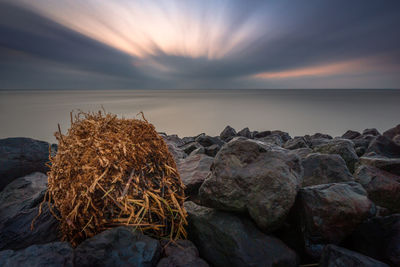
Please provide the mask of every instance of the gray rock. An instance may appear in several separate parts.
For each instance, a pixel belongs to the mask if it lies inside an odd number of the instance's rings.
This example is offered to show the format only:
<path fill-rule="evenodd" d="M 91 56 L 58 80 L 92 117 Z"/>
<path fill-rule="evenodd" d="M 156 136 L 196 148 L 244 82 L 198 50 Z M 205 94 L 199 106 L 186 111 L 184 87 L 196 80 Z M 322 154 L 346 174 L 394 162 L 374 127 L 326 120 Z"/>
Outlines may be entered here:
<path fill-rule="evenodd" d="M 392 141 L 398 145 L 400 145 L 400 134 L 396 135 L 395 138 L 394 136 L 392 140 L 394 140 Z"/>
<path fill-rule="evenodd" d="M 4 139 L 0 139 L 0 191 L 8 184 L 16 178 L 24 176 L 34 172 L 40 172 L 45 173 L 49 170 L 46 164 L 49 160 L 49 143 L 28 138 L 8 138 Z M 56 146 L 52 145 L 52 150 L 56 150 Z"/>
<path fill-rule="evenodd" d="M 392 174 L 383 170 L 381 170 L 375 167 L 364 165 L 362 165 L 357 168 L 355 175 L 356 181 L 360 183 L 366 190 L 369 198 L 375 203 L 380 206 L 386 208 L 393 213 L 400 212 L 400 176 Z"/>
<path fill-rule="evenodd" d="M 33 245 L 24 249 L 15 251 L 13 250 L 6 250 L 0 251 L 0 266 L 7 267 L 23 267 L 27 266 L 36 267 L 48 266 L 55 267 L 63 266 L 68 267 L 73 267 L 73 250 L 69 243 L 65 242 L 55 242 L 39 245 Z"/>
<path fill-rule="evenodd" d="M 190 153 L 199 148 L 200 148 L 204 147 L 202 146 L 197 142 L 191 142 L 189 143 L 188 143 L 180 147 L 180 149 L 184 151 L 185 153 L 189 155 Z"/>
<path fill-rule="evenodd" d="M 57 228 L 58 224 L 57 220 L 53 217 L 49 211 L 47 204 L 43 206 L 42 214 L 36 221 L 34 230 L 31 232 L 31 224 L 33 219 L 38 215 L 39 209 L 39 205 L 42 201 L 47 187 L 47 176 L 41 173 L 34 173 L 29 175 L 19 178 L 8 184 L 0 194 L 0 250 L 7 249 L 20 249 L 25 248 L 33 244 L 41 244 L 59 240 L 57 236 L 58 234 Z"/>
<path fill-rule="evenodd" d="M 332 139 L 332 136 L 328 135 L 329 134 L 315 133 L 314 135 L 310 136 L 312 140 L 313 139 Z"/>
<path fill-rule="evenodd" d="M 349 130 L 341 136 L 343 137 L 341 138 L 348 139 L 354 139 L 362 135 L 360 133 L 356 131 Z"/>
<path fill-rule="evenodd" d="M 161 252 L 161 247 L 158 241 L 133 230 L 133 228 L 121 226 L 107 230 L 88 239 L 81 243 L 75 250 L 75 255 L 74 262 L 76 266 L 151 266 L 155 266 L 160 258 Z"/>
<path fill-rule="evenodd" d="M 282 146 L 284 142 L 280 136 L 275 134 L 272 134 L 265 137 L 260 138 L 256 138 L 256 140 L 269 144 L 277 145 L 278 146 Z"/>
<path fill-rule="evenodd" d="M 302 171 L 300 160 L 297 156 L 282 148 L 257 141 L 240 137 L 234 139 L 222 147 L 220 151 L 215 158 L 211 170 L 211 175 L 208 177 L 200 188 L 199 192 L 202 203 L 207 206 L 223 210 L 239 212 L 240 213 L 248 212 L 260 228 L 268 231 L 277 228 L 285 218 L 289 210 L 293 204 L 299 187 L 301 183 Z"/>
<path fill-rule="evenodd" d="M 161 135 L 167 144 L 168 143 L 172 143 L 176 146 L 178 147 L 183 145 L 186 143 L 184 142 L 183 142 L 181 138 L 178 137 L 178 135 L 169 135 L 163 134 L 165 135 Z"/>
<path fill-rule="evenodd" d="M 226 126 L 224 130 L 220 133 L 220 137 L 223 141 L 227 142 L 231 140 L 232 138 L 236 136 L 237 133 L 236 133 L 235 129 L 231 127 L 229 126 L 230 125 Z"/>
<path fill-rule="evenodd" d="M 319 265 L 321 267 L 389 267 L 388 265 L 382 262 L 376 260 L 367 256 L 361 254 L 347 249 L 333 245 L 328 245 L 324 248 Z"/>
<path fill-rule="evenodd" d="M 353 182 L 335 183 L 305 187 L 300 190 L 298 199 L 296 202 L 296 210 L 299 223 L 303 234 L 306 250 L 308 254 L 317 259 L 320 257 L 324 244 L 338 244 L 360 224 L 364 220 L 373 213 L 373 203 L 367 198 L 367 193 L 360 184 Z"/>
<path fill-rule="evenodd" d="M 184 137 L 181 139 L 184 144 L 190 143 L 195 141 L 195 138 L 193 137 Z"/>
<path fill-rule="evenodd" d="M 166 142 L 169 152 L 171 153 L 174 158 L 174 159 L 176 162 L 180 160 L 181 159 L 183 159 L 188 156 L 187 155 L 181 148 L 177 147 L 174 143 Z"/>
<path fill-rule="evenodd" d="M 261 138 L 271 135 L 271 131 L 263 131 L 259 132 L 255 131 L 253 135 L 254 135 L 254 138 Z"/>
<path fill-rule="evenodd" d="M 220 150 L 221 146 L 217 144 L 215 144 L 205 148 L 205 154 L 211 157 L 215 157 L 219 150 Z"/>
<path fill-rule="evenodd" d="M 315 135 L 311 136 L 310 135 L 306 135 L 303 137 L 309 147 L 313 148 L 318 146 L 324 144 L 328 143 L 332 141 L 332 139 L 318 137 L 318 134 L 317 137 Z"/>
<path fill-rule="evenodd" d="M 300 148 L 292 150 L 288 153 L 296 155 L 301 159 L 303 159 L 308 155 L 314 152 L 313 151 L 313 150 L 309 148 Z"/>
<path fill-rule="evenodd" d="M 280 136 L 281 140 L 282 138 L 283 143 L 284 143 L 291 139 L 291 136 L 286 132 L 285 132 L 278 130 L 273 130 L 275 131 L 271 131 L 272 136 L 273 135 L 277 135 Z"/>
<path fill-rule="evenodd" d="M 328 154 L 337 154 L 341 156 L 344 160 L 350 172 L 353 173 L 355 168 L 355 164 L 357 163 L 358 159 L 358 157 L 354 149 L 354 144 L 352 141 L 345 139 L 336 139 L 332 140 L 327 143 L 316 146 L 314 149 L 315 153 L 316 152 Z"/>
<path fill-rule="evenodd" d="M 383 136 L 388 137 L 386 138 L 393 139 L 396 135 L 400 135 L 400 124 L 398 124 L 398 125 L 390 129 L 389 129 L 383 133 Z"/>
<path fill-rule="evenodd" d="M 375 128 L 367 128 L 369 129 L 365 129 L 363 132 L 363 135 L 371 135 L 378 136 L 380 135 L 379 131 Z"/>
<path fill-rule="evenodd" d="M 191 152 L 189 156 L 191 155 L 204 154 L 205 154 L 205 150 L 206 151 L 204 147 L 200 147 L 196 149 Z"/>
<path fill-rule="evenodd" d="M 245 137 L 250 139 L 251 137 L 252 139 L 252 134 L 248 127 L 247 127 L 243 129 L 237 133 L 237 136 L 240 136 Z"/>
<path fill-rule="evenodd" d="M 190 155 L 185 159 L 178 162 L 177 163 L 178 170 L 182 181 L 186 187 L 185 190 L 185 195 L 191 198 L 196 198 L 198 194 L 198 190 L 210 172 L 210 167 L 213 161 L 213 158 L 203 154 L 198 154 L 196 155 Z"/>
<path fill-rule="evenodd" d="M 400 175 L 400 158 L 391 158 L 376 156 L 372 157 L 364 156 L 360 158 L 360 165 L 367 165 L 376 167 L 380 169 L 396 175 Z"/>
<path fill-rule="evenodd" d="M 197 249 L 191 241 L 187 240 L 178 240 L 175 242 L 165 241 L 161 241 L 164 248 L 163 250 L 165 257 L 161 259 L 157 265 L 157 267 L 208 267 L 209 265 L 204 260 L 199 257 L 199 253 Z"/>
<path fill-rule="evenodd" d="M 227 213 L 196 205 L 192 202 L 185 202 L 185 207 L 189 216 L 189 237 L 195 243 L 199 250 L 201 256 L 214 266 L 227 266 L 231 267 L 236 266 L 297 266 L 297 258 L 295 253 L 290 249 L 280 240 L 266 235 L 259 231 L 250 220 Z"/>
<path fill-rule="evenodd" d="M 287 141 L 283 146 L 284 148 L 292 150 L 302 148 L 308 148 L 309 146 L 307 144 L 306 139 L 305 141 L 304 137 L 294 137 L 294 138 Z"/>
<path fill-rule="evenodd" d="M 384 136 L 379 136 L 373 140 L 370 144 L 366 152 L 366 155 L 377 155 L 390 158 L 400 158 L 400 145 L 394 142 L 390 139 Z"/>
<path fill-rule="evenodd" d="M 219 137 L 213 137 L 206 135 L 202 135 L 198 137 L 194 140 L 202 146 L 205 147 L 209 147 L 213 145 L 223 146 L 222 145 L 226 142 L 222 141 Z"/>
<path fill-rule="evenodd" d="M 310 154 L 302 160 L 302 164 L 304 171 L 302 187 L 313 185 L 333 183 L 338 182 L 342 182 L 353 181 L 354 179 L 347 167 L 345 162 L 339 155 L 335 154 L 326 154 L 314 153 Z"/>

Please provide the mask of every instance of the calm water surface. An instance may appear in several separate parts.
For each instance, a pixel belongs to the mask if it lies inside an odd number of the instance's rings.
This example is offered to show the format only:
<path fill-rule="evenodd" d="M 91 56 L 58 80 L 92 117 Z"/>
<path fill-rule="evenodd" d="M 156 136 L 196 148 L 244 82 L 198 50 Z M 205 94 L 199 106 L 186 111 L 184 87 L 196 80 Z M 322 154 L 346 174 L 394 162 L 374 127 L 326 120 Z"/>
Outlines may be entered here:
<path fill-rule="evenodd" d="M 218 135 L 228 123 L 237 130 L 248 127 L 252 130 L 269 130 L 280 129 L 288 132 L 293 136 L 321 132 L 339 136 L 349 129 L 361 131 L 366 128 L 374 127 L 381 131 L 400 123 L 400 90 L 198 90 L 192 91 L 170 90 L 143 90 L 121 91 L 112 90 L 108 91 L 0 91 L 0 138 L 21 136 L 34 138 L 51 142 L 56 141 L 53 135 L 59 122 L 64 133 L 70 125 L 70 111 L 80 109 L 84 111 L 98 111 L 102 106 L 108 111 L 129 118 L 135 118 L 138 112 L 143 111 L 147 119 L 155 125 L 157 130 L 181 136 L 192 136 L 204 132 L 211 135 Z"/>

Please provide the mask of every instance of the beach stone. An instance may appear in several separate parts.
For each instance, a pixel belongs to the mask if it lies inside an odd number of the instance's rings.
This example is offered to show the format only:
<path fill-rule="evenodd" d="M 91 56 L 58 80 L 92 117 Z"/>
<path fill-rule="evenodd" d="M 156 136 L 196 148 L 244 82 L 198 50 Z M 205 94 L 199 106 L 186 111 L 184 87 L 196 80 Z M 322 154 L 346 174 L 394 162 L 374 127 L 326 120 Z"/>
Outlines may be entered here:
<path fill-rule="evenodd" d="M 228 125 L 229 126 L 226 126 L 224 130 L 220 133 L 220 136 L 221 140 L 226 141 L 224 142 L 229 142 L 232 138 L 236 136 L 237 134 L 235 130 L 235 129 Z"/>
<path fill-rule="evenodd" d="M 165 257 L 161 259 L 157 265 L 157 267 L 208 267 L 207 262 L 200 258 L 198 250 L 192 242 L 188 240 L 178 240 L 174 242 L 170 242 L 166 240 L 165 241 L 161 241 Z"/>
<path fill-rule="evenodd" d="M 362 134 L 365 135 L 369 135 L 378 136 L 380 135 L 379 131 L 375 128 L 367 128 L 369 129 L 365 129 Z"/>
<path fill-rule="evenodd" d="M 17 267 L 34 266 L 38 267 L 42 266 L 57 267 L 61 266 L 68 267 L 73 267 L 73 250 L 69 243 L 65 242 L 55 242 L 39 245 L 33 245 L 21 250 L 6 250 L 0 251 L 0 266 L 7 267 Z"/>
<path fill-rule="evenodd" d="M 252 134 L 248 127 L 247 127 L 243 129 L 237 133 L 237 136 L 240 136 L 245 137 L 250 139 L 251 137 L 252 139 Z"/>
<path fill-rule="evenodd" d="M 185 189 L 185 195 L 192 198 L 197 197 L 199 188 L 202 184 L 210 172 L 210 167 L 213 162 L 213 158 L 203 154 L 198 154 L 194 155 L 190 155 L 186 158 L 178 162 L 177 163 L 177 167 L 180 174 L 181 179 L 186 188 Z"/>
<path fill-rule="evenodd" d="M 359 164 L 362 165 L 366 165 L 373 166 L 380 169 L 396 175 L 400 176 L 400 158 L 390 158 L 378 156 L 368 157 L 370 156 L 364 156 L 360 158 L 360 160 Z"/>
<path fill-rule="evenodd" d="M 355 168 L 355 164 L 357 163 L 358 159 L 358 157 L 354 149 L 354 144 L 352 141 L 345 139 L 334 139 L 324 144 L 321 144 L 315 147 L 314 148 L 315 153 L 316 152 L 328 154 L 337 154 L 341 156 L 344 160 L 350 172 L 353 173 Z"/>
<path fill-rule="evenodd" d="M 339 155 L 335 154 L 329 154 L 311 153 L 302 160 L 302 164 L 304 171 L 302 187 L 313 185 L 333 183 L 338 182 L 342 182 L 353 181 L 354 179 L 347 167 L 345 162 Z"/>
<path fill-rule="evenodd" d="M 347 182 L 345 183 L 335 183 L 311 186 L 302 188 L 299 192 L 299 196 L 296 202 L 297 219 L 303 234 L 304 242 L 307 253 L 317 260 L 320 257 L 324 244 L 338 244 L 360 224 L 364 220 L 371 216 L 374 207 L 372 202 L 367 198 L 367 193 L 360 184 L 353 182 Z"/>
<path fill-rule="evenodd" d="M 249 266 L 297 266 L 297 255 L 281 241 L 279 239 L 266 235 L 259 231 L 255 225 L 248 219 L 225 212 L 205 207 L 199 206 L 192 202 L 185 202 L 185 208 L 188 213 L 189 226 L 188 229 L 189 237 L 196 245 L 200 252 L 199 254 L 213 266 L 227 266 L 231 267 L 238 266 L 242 267 Z"/>
<path fill-rule="evenodd" d="M 41 244 L 56 241 L 58 241 L 58 222 L 51 214 L 48 208 L 47 204 L 43 205 L 42 213 L 37 219 L 35 223 L 35 228 L 31 232 L 31 224 L 33 219 L 38 215 L 39 209 L 39 205 L 42 201 L 47 187 L 47 175 L 38 172 L 16 179 L 6 186 L 0 194 L 0 250 L 9 249 L 20 249 L 25 248 L 33 244 Z"/>
<path fill-rule="evenodd" d="M 271 135 L 271 131 L 263 131 L 259 132 L 255 131 L 254 134 L 254 138 L 261 138 Z"/>
<path fill-rule="evenodd" d="M 400 176 L 392 174 L 383 170 L 381 170 L 375 167 L 364 165 L 360 165 L 355 172 L 355 177 L 356 181 L 360 183 L 366 190 L 369 198 L 376 204 L 382 207 L 387 208 L 390 212 L 395 213 L 400 212 Z"/>
<path fill-rule="evenodd" d="M 309 146 L 307 144 L 306 139 L 305 141 L 304 137 L 294 137 L 294 138 L 287 141 L 283 146 L 286 149 L 292 150 L 302 148 L 308 148 Z"/>
<path fill-rule="evenodd" d="M 35 172 L 40 172 L 45 173 L 49 170 L 46 164 L 49 160 L 49 143 L 28 138 L 12 138 L 0 139 L 0 191 L 8 184 L 15 179 L 29 174 Z M 52 150 L 56 151 L 56 145 L 52 145 Z"/>
<path fill-rule="evenodd" d="M 388 216 L 371 218 L 359 225 L 347 239 L 344 244 L 347 247 L 353 250 L 386 263 L 392 266 L 400 266 L 400 213 Z"/>
<path fill-rule="evenodd" d="M 76 266 L 135 266 L 139 267 L 144 266 L 156 266 L 157 263 L 161 255 L 161 247 L 159 241 L 137 232 L 132 228 L 121 226 L 119 227 L 113 228 L 100 233 L 84 241 L 76 247 L 74 262 Z"/>
<path fill-rule="evenodd" d="M 260 138 L 256 138 L 256 140 L 269 144 L 277 145 L 278 146 L 282 146 L 284 142 L 280 136 L 276 134 L 271 134 L 271 135 L 264 137 Z"/>
<path fill-rule="evenodd" d="M 216 145 L 221 146 L 225 143 L 218 137 L 213 137 L 206 135 L 202 135 L 198 137 L 194 140 L 202 146 L 205 147 L 211 147 L 209 146 Z"/>
<path fill-rule="evenodd" d="M 215 157 L 219 150 L 220 150 L 221 146 L 217 144 L 215 144 L 205 148 L 205 152 L 204 153 L 209 156 L 211 157 Z"/>
<path fill-rule="evenodd" d="M 385 131 L 383 134 L 383 136 L 388 137 L 386 138 L 393 139 L 396 135 L 400 135 L 400 124 L 398 124 L 398 125 Z"/>
<path fill-rule="evenodd" d="M 372 258 L 350 250 L 330 244 L 330 245 L 325 246 L 319 264 L 320 267 L 389 267 L 388 265 L 382 262 L 376 260 Z"/>
<path fill-rule="evenodd" d="M 394 142 L 390 139 L 384 136 L 379 136 L 373 140 L 370 144 L 366 152 L 368 156 L 369 155 L 377 155 L 390 158 L 400 158 L 400 145 Z"/>
<path fill-rule="evenodd" d="M 189 143 L 188 143 L 180 147 L 181 151 L 182 150 L 188 155 L 195 150 L 199 148 L 200 148 L 204 147 L 197 142 L 191 142 Z"/>
<path fill-rule="evenodd" d="M 273 145 L 267 144 L 262 142 L 241 137 L 237 137 L 228 143 L 224 145 L 216 156 L 211 167 L 211 174 L 204 182 L 200 188 L 199 193 L 201 201 L 207 206 L 223 210 L 244 213 L 248 212 L 250 216 L 261 229 L 268 231 L 277 228 L 285 218 L 289 210 L 294 203 L 297 192 L 300 185 L 303 171 L 298 156 L 289 153 L 289 151 Z"/>
<path fill-rule="evenodd" d="M 356 132 L 358 131 L 349 130 L 341 136 L 343 137 L 341 138 L 348 139 L 354 139 L 362 135 L 360 134 L 362 133 Z"/>

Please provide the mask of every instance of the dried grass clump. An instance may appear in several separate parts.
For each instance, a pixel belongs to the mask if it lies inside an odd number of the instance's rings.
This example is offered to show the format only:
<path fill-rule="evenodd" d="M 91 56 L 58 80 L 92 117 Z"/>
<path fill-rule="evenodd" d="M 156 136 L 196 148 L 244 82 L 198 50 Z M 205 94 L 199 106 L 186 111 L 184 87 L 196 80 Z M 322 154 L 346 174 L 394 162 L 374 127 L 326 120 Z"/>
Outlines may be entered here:
<path fill-rule="evenodd" d="M 75 246 L 85 239 L 109 228 L 121 225 L 135 226 L 141 231 L 154 237 L 175 239 L 187 237 L 184 227 L 187 223 L 186 218 L 187 214 L 183 206 L 184 198 L 184 186 L 177 171 L 176 164 L 163 139 L 157 133 L 153 125 L 148 122 L 143 115 L 143 120 L 119 118 L 115 115 L 102 113 L 87 113 L 79 112 L 73 121 L 71 113 L 71 127 L 66 135 L 62 135 L 60 130 L 55 135 L 58 141 L 58 151 L 56 156 L 50 158 L 50 165 L 51 169 L 48 174 L 48 189 L 45 199 L 56 211 L 52 210 L 53 215 L 60 221 L 60 228 L 63 239 Z"/>

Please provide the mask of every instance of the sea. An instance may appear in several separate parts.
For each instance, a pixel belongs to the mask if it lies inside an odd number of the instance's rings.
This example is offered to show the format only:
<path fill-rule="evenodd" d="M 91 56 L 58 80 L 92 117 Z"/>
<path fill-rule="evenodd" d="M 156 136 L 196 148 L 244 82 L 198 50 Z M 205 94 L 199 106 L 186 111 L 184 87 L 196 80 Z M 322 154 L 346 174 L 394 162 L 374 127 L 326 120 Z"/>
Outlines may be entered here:
<path fill-rule="evenodd" d="M 215 137 L 229 124 L 238 131 L 245 127 L 255 130 L 280 130 L 288 132 L 292 137 L 320 132 L 336 136 L 340 136 L 349 129 L 359 131 L 369 128 L 376 128 L 381 132 L 400 123 L 400 90 L 380 89 L 286 89 L 262 90 L 244 89 L 242 90 L 104 90 L 100 91 L 88 90 L 0 90 L 0 138 L 15 137 L 29 137 L 54 143 L 56 141 L 54 134 L 59 123 L 64 134 L 70 126 L 70 112 L 103 110 L 128 118 L 141 118 L 138 112 L 143 112 L 147 120 L 154 124 L 157 131 L 180 136 L 196 136 L 202 132 Z"/>

